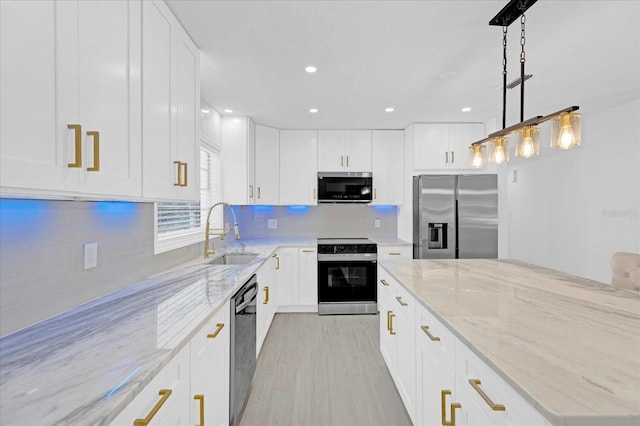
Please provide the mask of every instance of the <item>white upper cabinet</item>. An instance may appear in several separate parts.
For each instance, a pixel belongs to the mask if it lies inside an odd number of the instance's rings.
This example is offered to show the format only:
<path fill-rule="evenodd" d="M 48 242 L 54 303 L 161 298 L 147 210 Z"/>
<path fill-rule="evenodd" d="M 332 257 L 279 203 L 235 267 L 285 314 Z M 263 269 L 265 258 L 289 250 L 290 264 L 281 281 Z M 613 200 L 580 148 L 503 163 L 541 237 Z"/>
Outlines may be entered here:
<path fill-rule="evenodd" d="M 381 205 L 399 205 L 404 203 L 404 190 L 403 186 L 404 168 L 404 132 L 401 130 L 374 130 L 372 133 L 372 161 L 373 183 L 374 191 L 372 204 Z"/>
<path fill-rule="evenodd" d="M 257 195 L 254 183 L 255 177 L 256 125 L 249 117 L 233 117 L 227 116 L 222 118 L 222 144 L 221 157 L 223 182 L 223 200 L 231 204 L 242 205 L 254 204 Z"/>
<path fill-rule="evenodd" d="M 280 159 L 279 144 L 279 130 L 274 128 L 260 125 L 256 125 L 255 160 L 255 164 L 254 203 L 260 205 L 277 205 L 279 202 L 279 193 L 280 189 L 279 180 L 279 163 Z"/>
<path fill-rule="evenodd" d="M 317 155 L 318 149 L 317 136 L 318 132 L 314 130 L 280 130 L 280 205 L 317 205 L 317 176 L 318 164 Z"/>
<path fill-rule="evenodd" d="M 323 172 L 338 172 L 342 171 L 365 172 L 371 172 L 372 163 L 371 130 L 320 130 L 318 133 L 318 171 Z"/>
<path fill-rule="evenodd" d="M 141 2 L 137 1 L 124 2 L 48 1 L 31 2 L 1 1 L 0 6 L 0 89 L 2 93 L 0 109 L 0 147 L 2 191 L 35 194 L 104 196 L 111 197 L 141 197 L 140 80 L 140 27 Z"/>
<path fill-rule="evenodd" d="M 199 53 L 194 44 L 164 3 L 160 1 L 143 1 L 142 60 L 143 114 L 142 118 L 143 158 L 143 196 L 150 199 L 181 200 L 199 200 L 199 104 L 200 100 L 199 73 Z"/>
<path fill-rule="evenodd" d="M 413 166 L 414 170 L 427 170 L 432 169 L 436 170 L 449 169 L 469 169 L 469 145 L 483 137 L 484 125 L 480 123 L 418 123 L 413 125 Z"/>

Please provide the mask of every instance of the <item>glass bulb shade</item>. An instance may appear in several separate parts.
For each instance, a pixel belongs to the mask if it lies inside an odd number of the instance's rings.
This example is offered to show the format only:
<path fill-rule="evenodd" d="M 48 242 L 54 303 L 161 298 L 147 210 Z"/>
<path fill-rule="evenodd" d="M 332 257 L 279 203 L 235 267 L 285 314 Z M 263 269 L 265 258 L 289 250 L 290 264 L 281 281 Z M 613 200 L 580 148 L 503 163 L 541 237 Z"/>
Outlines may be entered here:
<path fill-rule="evenodd" d="M 568 149 L 581 145 L 581 114 L 577 113 L 571 113 L 565 112 L 551 119 L 551 148 Z"/>
<path fill-rule="evenodd" d="M 530 158 L 539 155 L 539 128 L 530 126 L 517 130 L 516 135 L 516 146 L 515 155 L 518 157 Z"/>
<path fill-rule="evenodd" d="M 479 169 L 479 168 L 483 168 L 486 166 L 487 158 L 487 153 L 485 145 L 472 145 L 469 150 L 470 154 L 469 158 L 471 167 Z"/>
<path fill-rule="evenodd" d="M 496 164 L 502 164 L 509 161 L 509 140 L 507 136 L 499 136 L 491 140 L 492 143 L 489 146 L 490 149 L 489 154 L 489 161 Z"/>

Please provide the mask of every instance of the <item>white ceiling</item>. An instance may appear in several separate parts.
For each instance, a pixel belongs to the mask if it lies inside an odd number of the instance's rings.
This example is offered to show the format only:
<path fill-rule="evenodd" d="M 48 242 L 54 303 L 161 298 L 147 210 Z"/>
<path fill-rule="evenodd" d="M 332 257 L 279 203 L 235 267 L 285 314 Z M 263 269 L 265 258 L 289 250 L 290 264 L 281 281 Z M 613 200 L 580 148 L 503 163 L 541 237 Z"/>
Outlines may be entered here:
<path fill-rule="evenodd" d="M 169 6 L 202 51 L 202 96 L 221 113 L 228 107 L 236 114 L 251 116 L 256 122 L 283 129 L 298 128 L 320 129 L 327 128 L 403 128 L 412 122 L 459 121 L 485 121 L 495 118 L 501 126 L 502 96 L 502 28 L 488 25 L 489 20 L 507 4 L 507 0 L 389 1 L 236 1 L 166 0 Z M 540 0 L 526 13 L 526 72 L 535 76 L 526 82 L 524 118 L 548 114 L 571 105 L 579 105 L 584 113 L 640 97 L 640 0 L 599 0 L 583 1 Z M 509 82 L 519 76 L 520 20 L 509 26 L 508 46 Z M 509 92 L 507 126 L 519 121 L 519 88 Z M 303 72 L 306 65 L 315 65 L 319 70 L 314 75 Z M 443 79 L 441 74 L 455 71 L 455 78 Z M 316 115 L 307 112 L 312 106 L 320 109 Z M 465 106 L 473 108 L 468 114 L 459 111 Z M 383 111 L 389 106 L 396 108 L 392 114 Z"/>

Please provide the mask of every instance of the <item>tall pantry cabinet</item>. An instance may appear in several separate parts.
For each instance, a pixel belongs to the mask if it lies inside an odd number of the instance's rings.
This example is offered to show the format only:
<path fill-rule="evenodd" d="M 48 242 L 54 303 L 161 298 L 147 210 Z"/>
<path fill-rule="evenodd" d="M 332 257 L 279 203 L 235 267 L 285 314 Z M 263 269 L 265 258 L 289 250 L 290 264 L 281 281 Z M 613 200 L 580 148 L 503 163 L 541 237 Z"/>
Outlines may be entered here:
<path fill-rule="evenodd" d="M 36 1 L 28 2 L 2 0 L 0 4 L 0 142 L 0 177 L 3 192 L 69 194 L 77 194 L 137 197 L 141 196 L 140 91 L 140 64 L 141 58 L 140 31 L 136 31 L 141 15 L 141 2 Z"/>
<path fill-rule="evenodd" d="M 119 1 L 49 0 L 34 1 L 2 0 L 0 6 L 0 192 L 40 196 L 160 200 L 199 200 L 199 151 L 198 147 L 199 91 L 199 52 L 163 1 L 123 0 Z"/>

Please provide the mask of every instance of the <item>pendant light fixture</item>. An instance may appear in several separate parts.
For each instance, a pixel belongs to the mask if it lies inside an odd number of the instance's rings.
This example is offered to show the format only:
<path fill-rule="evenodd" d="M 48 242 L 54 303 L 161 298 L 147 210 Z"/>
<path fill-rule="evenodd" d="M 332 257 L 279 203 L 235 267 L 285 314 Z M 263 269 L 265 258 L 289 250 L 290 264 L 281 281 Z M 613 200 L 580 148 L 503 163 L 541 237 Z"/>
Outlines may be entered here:
<path fill-rule="evenodd" d="M 569 149 L 581 145 L 581 114 L 573 112 L 579 109 L 579 106 L 572 106 L 546 116 L 536 116 L 524 121 L 524 87 L 525 81 L 529 76 L 525 75 L 525 27 L 526 19 L 524 12 L 538 0 L 510 0 L 508 4 L 490 21 L 489 25 L 495 26 L 499 25 L 503 27 L 503 101 L 502 130 L 497 131 L 480 140 L 473 143 L 470 148 L 470 163 L 473 168 L 482 168 L 486 163 L 486 151 L 483 155 L 484 144 L 488 142 L 491 149 L 489 156 L 489 161 L 498 164 L 506 163 L 509 159 L 508 135 L 515 134 L 516 145 L 515 152 L 516 157 L 529 158 L 539 155 L 540 149 L 538 124 L 551 120 L 551 148 Z M 506 54 L 508 26 L 519 17 L 521 22 L 520 85 L 520 123 L 506 128 L 506 120 L 507 58 Z"/>

